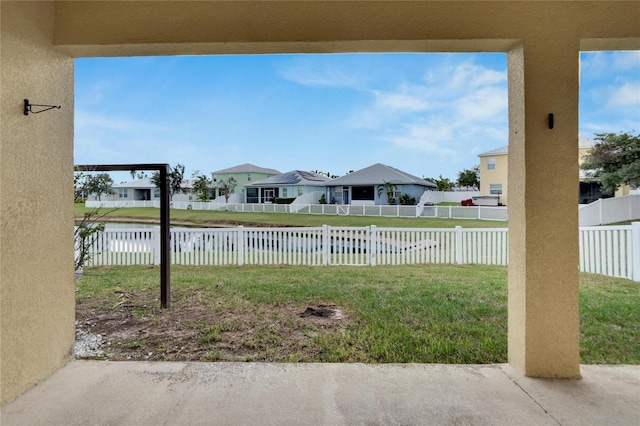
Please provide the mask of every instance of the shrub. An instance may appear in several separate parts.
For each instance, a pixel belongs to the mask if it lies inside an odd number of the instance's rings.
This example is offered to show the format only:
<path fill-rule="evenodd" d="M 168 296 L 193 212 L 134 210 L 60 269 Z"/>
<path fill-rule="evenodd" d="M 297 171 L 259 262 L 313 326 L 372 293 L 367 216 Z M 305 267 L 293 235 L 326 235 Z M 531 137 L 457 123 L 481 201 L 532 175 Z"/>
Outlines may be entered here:
<path fill-rule="evenodd" d="M 416 201 L 415 197 L 413 197 L 408 194 L 402 194 L 400 195 L 399 196 L 399 203 L 402 205 L 415 205 Z"/>
<path fill-rule="evenodd" d="M 275 198 L 274 201 L 275 204 L 291 204 L 296 198 L 294 197 L 292 198 Z"/>

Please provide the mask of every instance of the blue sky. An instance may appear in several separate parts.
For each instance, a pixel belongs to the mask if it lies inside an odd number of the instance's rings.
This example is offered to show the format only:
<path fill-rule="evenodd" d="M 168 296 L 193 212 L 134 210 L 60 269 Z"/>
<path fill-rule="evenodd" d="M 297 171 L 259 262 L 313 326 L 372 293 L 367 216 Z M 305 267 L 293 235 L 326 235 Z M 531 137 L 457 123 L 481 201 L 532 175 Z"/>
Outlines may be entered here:
<path fill-rule="evenodd" d="M 380 162 L 419 176 L 456 178 L 459 171 L 479 164 L 477 154 L 508 144 L 506 54 L 335 54 L 327 55 L 274 55 L 77 58 L 75 68 L 75 164 L 156 163 L 184 164 L 188 177 L 195 169 L 206 173 L 244 163 L 280 170 L 319 170 L 339 175 Z M 640 52 L 589 52 L 581 54 L 580 135 L 588 138 L 600 132 L 640 132 Z M 116 181 L 127 180 L 129 174 L 113 174 Z"/>

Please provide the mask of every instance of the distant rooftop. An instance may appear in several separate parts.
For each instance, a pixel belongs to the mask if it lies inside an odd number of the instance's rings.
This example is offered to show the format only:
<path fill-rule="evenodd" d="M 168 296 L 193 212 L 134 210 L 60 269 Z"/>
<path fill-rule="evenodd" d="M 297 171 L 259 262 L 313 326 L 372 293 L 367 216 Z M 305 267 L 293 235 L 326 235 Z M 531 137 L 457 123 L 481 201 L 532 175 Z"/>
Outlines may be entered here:
<path fill-rule="evenodd" d="M 145 178 L 143 179 L 135 180 L 128 182 L 124 182 L 117 184 L 112 185 L 115 188 L 130 188 L 147 189 L 154 188 L 157 186 L 152 182 L 151 178 Z"/>
<path fill-rule="evenodd" d="M 247 163 L 236 166 L 212 172 L 212 174 L 217 174 L 240 173 L 253 173 L 276 174 L 281 174 L 281 172 L 274 169 L 264 168 Z"/>
<path fill-rule="evenodd" d="M 492 150 L 478 155 L 480 157 L 486 156 L 503 155 L 508 154 L 508 145 L 498 148 Z"/>
<path fill-rule="evenodd" d="M 477 155 L 480 157 L 499 155 L 503 155 L 508 154 L 508 145 Z M 592 148 L 598 141 L 593 139 L 580 137 L 579 140 L 579 149 Z"/>
<path fill-rule="evenodd" d="M 280 185 L 295 185 L 318 186 L 324 186 L 326 182 L 331 180 L 326 176 L 311 172 L 296 170 L 288 172 L 257 181 L 247 186 L 257 186 Z"/>
<path fill-rule="evenodd" d="M 383 184 L 387 182 L 394 184 L 413 184 L 431 187 L 437 187 L 433 182 L 423 179 L 400 170 L 380 163 L 365 168 L 335 179 L 326 184 L 330 186 L 338 186 Z"/>

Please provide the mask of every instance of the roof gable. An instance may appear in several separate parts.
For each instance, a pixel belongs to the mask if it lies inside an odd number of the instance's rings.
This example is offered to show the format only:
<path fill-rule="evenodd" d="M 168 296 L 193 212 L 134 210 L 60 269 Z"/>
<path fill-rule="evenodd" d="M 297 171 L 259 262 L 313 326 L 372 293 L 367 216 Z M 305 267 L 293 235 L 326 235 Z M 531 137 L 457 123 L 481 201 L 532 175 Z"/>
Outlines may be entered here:
<path fill-rule="evenodd" d="M 499 155 L 508 155 L 508 145 L 477 155 L 480 157 Z M 593 139 L 588 138 L 580 137 L 578 143 L 579 149 L 585 149 L 594 147 L 598 141 Z"/>
<path fill-rule="evenodd" d="M 504 146 L 500 147 L 484 153 L 478 154 L 479 157 L 489 156 L 500 155 L 504 155 L 508 154 L 508 144 Z"/>
<path fill-rule="evenodd" d="M 143 179 L 135 180 L 112 185 L 113 188 L 136 188 L 145 189 L 156 188 L 156 186 L 153 182 L 151 178 L 145 178 Z"/>
<path fill-rule="evenodd" d="M 221 174 L 244 173 L 256 173 L 273 174 L 277 174 L 275 175 L 282 173 L 279 171 L 274 169 L 264 168 L 247 163 L 236 166 L 212 172 L 214 174 Z"/>
<path fill-rule="evenodd" d="M 330 180 L 328 177 L 316 173 L 297 170 L 292 171 L 280 174 L 255 182 L 247 186 L 281 185 L 296 185 L 319 186 L 324 186 L 326 182 Z"/>
<path fill-rule="evenodd" d="M 394 184 L 412 184 L 429 187 L 437 187 L 434 183 L 389 166 L 379 163 L 373 165 L 346 175 L 335 179 L 327 183 L 327 186 L 343 186 L 366 185 L 372 185 L 383 184 L 387 182 Z"/>

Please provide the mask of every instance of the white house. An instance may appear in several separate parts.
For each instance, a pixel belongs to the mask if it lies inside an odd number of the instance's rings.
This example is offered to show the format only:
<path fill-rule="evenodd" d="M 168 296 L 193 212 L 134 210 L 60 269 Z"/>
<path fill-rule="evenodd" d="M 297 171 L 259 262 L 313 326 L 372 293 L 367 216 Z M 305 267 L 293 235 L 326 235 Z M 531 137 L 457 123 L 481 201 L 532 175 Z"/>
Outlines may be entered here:
<path fill-rule="evenodd" d="M 432 182 L 383 164 L 379 163 L 373 165 L 332 180 L 326 184 L 326 198 L 329 203 L 364 205 L 388 204 L 385 187 L 385 182 L 394 185 L 394 197 L 396 202 L 401 194 L 406 194 L 415 198 L 417 202 L 425 191 L 436 191 L 436 184 Z"/>
<path fill-rule="evenodd" d="M 294 170 L 254 182 L 246 185 L 246 203 L 266 203 L 273 202 L 275 198 L 296 198 L 313 192 L 324 193 L 326 183 L 331 179 L 323 175 L 312 172 Z"/>

